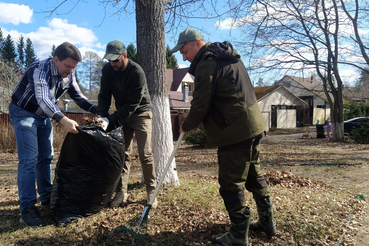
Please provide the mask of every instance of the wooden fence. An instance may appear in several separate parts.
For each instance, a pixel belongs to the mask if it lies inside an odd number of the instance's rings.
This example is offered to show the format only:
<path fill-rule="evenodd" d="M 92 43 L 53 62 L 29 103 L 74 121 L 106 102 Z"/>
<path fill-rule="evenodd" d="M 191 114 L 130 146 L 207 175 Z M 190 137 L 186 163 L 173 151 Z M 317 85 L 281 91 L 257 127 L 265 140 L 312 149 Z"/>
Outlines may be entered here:
<path fill-rule="evenodd" d="M 16 142 L 13 127 L 10 121 L 9 114 L 3 113 L 5 114 L 0 114 L 0 152 L 16 152 Z M 171 111 L 171 118 L 173 137 L 174 142 L 178 139 L 180 126 L 184 120 L 184 116 L 180 113 L 176 111 Z M 54 130 L 54 147 L 56 151 L 61 148 L 61 146 L 65 137 L 65 133 L 61 124 L 56 123 L 53 120 Z M 64 113 L 67 117 L 76 121 L 80 125 L 85 125 L 86 121 L 85 118 L 90 118 L 94 115 L 86 113 L 82 114 Z"/>

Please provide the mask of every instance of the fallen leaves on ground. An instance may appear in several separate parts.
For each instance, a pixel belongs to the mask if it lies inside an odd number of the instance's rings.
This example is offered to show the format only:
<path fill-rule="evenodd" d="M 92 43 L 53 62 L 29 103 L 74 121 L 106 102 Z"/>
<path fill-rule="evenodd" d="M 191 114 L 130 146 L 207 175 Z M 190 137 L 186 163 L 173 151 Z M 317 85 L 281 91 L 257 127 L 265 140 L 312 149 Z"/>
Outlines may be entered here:
<path fill-rule="evenodd" d="M 320 181 L 310 180 L 312 179 L 302 177 L 296 174 L 293 174 L 289 172 L 285 171 L 279 171 L 273 170 L 265 173 L 264 176 L 268 183 L 272 185 L 279 185 L 283 187 L 289 188 L 298 187 L 308 187 L 313 189 L 317 189 L 332 188 L 332 187 Z"/>
<path fill-rule="evenodd" d="M 305 177 L 308 173 L 300 175 L 280 169 L 288 167 L 312 167 L 307 171 L 326 164 L 339 166 L 338 171 L 334 172 L 327 168 L 321 168 L 321 175 L 316 177 L 324 177 L 327 172 L 334 179 L 334 175 L 341 175 L 354 170 L 362 170 L 356 167 L 367 161 L 368 145 L 354 145 L 350 143 L 325 142 L 314 139 L 300 139 L 290 143 L 273 142 L 267 139 L 262 139 L 261 158 L 266 178 L 270 185 L 273 208 L 278 234 L 270 239 L 263 233 L 250 231 L 250 245 L 332 245 L 336 245 L 342 239 L 341 245 L 356 245 L 356 235 L 363 226 L 358 220 L 367 213 L 366 199 L 355 200 L 356 195 L 353 191 L 330 185 L 323 181 Z M 158 193 L 159 205 L 158 209 L 150 211 L 148 222 L 147 246 L 186 245 L 213 245 L 210 240 L 212 234 L 224 232 L 229 229 L 230 223 L 218 190 L 217 171 L 217 156 L 216 149 L 199 149 L 183 144 L 178 151 L 176 157 L 176 167 L 180 180 L 180 187 L 166 186 Z M 64 226 L 56 227 L 51 216 L 42 212 L 46 219 L 47 226 L 42 228 L 26 228 L 19 223 L 19 206 L 16 182 L 16 157 L 9 155 L 4 157 L 0 156 L 2 171 L 0 177 L 0 245 L 126 245 L 128 237 L 115 231 L 116 228 L 127 223 L 135 216 L 142 213 L 146 202 L 145 189 L 135 183 L 140 181 L 141 170 L 137 159 L 132 165 L 130 197 L 127 204 L 122 207 L 112 209 L 106 208 L 91 216 L 80 219 Z M 257 212 L 254 200 L 249 192 L 245 192 L 246 196 L 246 204 L 251 208 L 251 220 L 257 219 Z"/>
<path fill-rule="evenodd" d="M 250 231 L 250 245 L 335 245 L 345 231 L 345 236 L 342 245 L 354 245 L 353 239 L 358 225 L 354 223 L 347 224 L 352 209 L 356 218 L 360 216 L 366 205 L 365 200 L 355 201 L 354 196 L 351 192 L 333 188 L 322 183 L 304 178 L 287 172 L 268 171 L 265 178 L 270 182 L 273 202 L 275 219 L 278 231 L 278 235 L 270 239 L 263 233 Z M 159 207 L 150 211 L 148 222 L 147 245 L 153 246 L 172 245 L 211 245 L 211 235 L 228 230 L 230 223 L 221 198 L 218 192 L 217 177 L 212 175 L 195 174 L 181 180 L 182 184 L 177 187 L 171 186 L 161 190 L 158 197 L 159 201 Z M 126 245 L 127 239 L 126 235 L 115 232 L 115 228 L 125 224 L 135 216 L 143 212 L 145 201 L 145 191 L 143 187 L 130 190 L 131 197 L 123 207 L 112 209 L 107 208 L 89 217 L 83 218 L 61 227 L 54 226 L 52 218 L 48 215 L 47 226 L 42 228 L 25 228 L 18 223 L 18 213 L 17 190 L 14 184 L 0 186 L 1 217 L 0 228 L 3 238 L 0 242 L 5 245 Z M 256 207 L 251 194 L 246 191 L 246 201 L 252 212 L 251 220 L 257 219 Z"/>

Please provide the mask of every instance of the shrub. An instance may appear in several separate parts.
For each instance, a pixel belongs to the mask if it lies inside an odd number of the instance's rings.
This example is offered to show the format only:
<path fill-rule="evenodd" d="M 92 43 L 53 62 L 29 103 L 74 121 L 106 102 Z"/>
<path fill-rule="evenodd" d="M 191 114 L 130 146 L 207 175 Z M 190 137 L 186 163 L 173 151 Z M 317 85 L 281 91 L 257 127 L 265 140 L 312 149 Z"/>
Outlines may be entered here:
<path fill-rule="evenodd" d="M 8 114 L 0 114 L 0 153 L 4 153 L 8 152 L 12 153 L 16 152 L 16 141 L 13 127 L 10 121 Z M 53 143 L 54 151 L 59 152 L 67 134 L 64 129 L 64 128 L 61 124 L 57 123 L 52 119 L 53 129 Z M 67 114 L 68 118 L 75 120 L 80 125 L 85 125 L 86 121 L 83 119 L 86 117 L 92 117 L 92 114 Z"/>
<path fill-rule="evenodd" d="M 0 118 L 0 153 L 8 153 L 6 152 L 12 153 L 16 152 L 16 142 L 13 127 L 8 118 L 9 117 L 5 117 L 4 118 L 5 114 L 2 114 Z"/>
<path fill-rule="evenodd" d="M 350 136 L 354 141 L 360 144 L 368 144 L 369 142 L 369 122 L 366 122 L 362 124 L 360 128 L 355 129 L 351 131 Z"/>
<path fill-rule="evenodd" d="M 346 120 L 357 117 L 364 116 L 368 116 L 369 114 L 369 104 L 362 103 L 358 104 L 355 103 L 355 102 L 351 102 L 343 105 L 344 109 L 343 110 L 344 116 L 344 120 Z"/>
<path fill-rule="evenodd" d="M 185 142 L 190 144 L 204 148 L 206 147 L 207 140 L 206 136 L 205 131 L 204 129 L 196 129 L 196 131 L 194 133 L 190 134 L 185 137 Z"/>

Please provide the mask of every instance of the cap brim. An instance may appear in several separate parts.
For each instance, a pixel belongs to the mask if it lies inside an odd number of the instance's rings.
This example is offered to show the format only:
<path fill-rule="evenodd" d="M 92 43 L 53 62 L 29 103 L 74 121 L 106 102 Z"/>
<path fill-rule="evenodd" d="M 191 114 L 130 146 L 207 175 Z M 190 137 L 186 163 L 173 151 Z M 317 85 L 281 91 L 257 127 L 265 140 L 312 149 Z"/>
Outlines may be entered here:
<path fill-rule="evenodd" d="M 171 51 L 171 53 L 174 53 L 181 49 L 184 44 L 185 43 L 180 43 L 182 44 L 177 44 Z"/>
<path fill-rule="evenodd" d="M 118 59 L 119 55 L 113 54 L 105 54 L 105 57 L 104 55 L 103 59 L 110 60 L 114 60 Z"/>

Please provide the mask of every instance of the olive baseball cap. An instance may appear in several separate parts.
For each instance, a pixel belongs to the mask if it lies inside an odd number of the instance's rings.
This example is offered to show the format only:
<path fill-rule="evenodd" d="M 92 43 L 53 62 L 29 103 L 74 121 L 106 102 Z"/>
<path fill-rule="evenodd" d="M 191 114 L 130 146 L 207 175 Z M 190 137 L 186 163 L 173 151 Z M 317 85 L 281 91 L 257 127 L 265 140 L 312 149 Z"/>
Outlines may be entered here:
<path fill-rule="evenodd" d="M 204 40 L 204 37 L 197 31 L 193 29 L 189 28 L 187 28 L 187 29 L 180 33 L 177 44 L 171 51 L 171 53 L 174 53 L 181 49 L 184 44 L 191 41 L 200 40 Z"/>
<path fill-rule="evenodd" d="M 126 53 L 126 49 L 125 45 L 122 42 L 116 40 L 109 42 L 107 45 L 105 54 L 103 58 L 104 59 L 110 60 L 114 60 L 118 59 L 118 57 L 124 53 Z"/>

